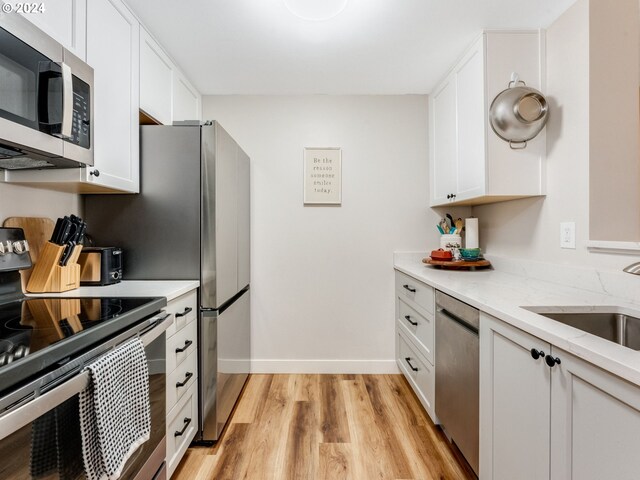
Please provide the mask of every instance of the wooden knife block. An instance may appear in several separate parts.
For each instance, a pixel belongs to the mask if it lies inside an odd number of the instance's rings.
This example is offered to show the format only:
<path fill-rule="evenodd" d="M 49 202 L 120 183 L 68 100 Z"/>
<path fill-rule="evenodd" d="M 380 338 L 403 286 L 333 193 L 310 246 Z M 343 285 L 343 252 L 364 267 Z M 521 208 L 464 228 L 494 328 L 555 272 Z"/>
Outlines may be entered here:
<path fill-rule="evenodd" d="M 81 245 L 75 246 L 66 266 L 60 266 L 59 262 L 66 247 L 47 242 L 43 247 L 39 255 L 38 260 L 34 267 L 27 285 L 27 291 L 31 293 L 57 293 L 67 291 L 78 288 L 80 284 L 80 266 L 77 262 L 79 256 L 82 249 Z"/>

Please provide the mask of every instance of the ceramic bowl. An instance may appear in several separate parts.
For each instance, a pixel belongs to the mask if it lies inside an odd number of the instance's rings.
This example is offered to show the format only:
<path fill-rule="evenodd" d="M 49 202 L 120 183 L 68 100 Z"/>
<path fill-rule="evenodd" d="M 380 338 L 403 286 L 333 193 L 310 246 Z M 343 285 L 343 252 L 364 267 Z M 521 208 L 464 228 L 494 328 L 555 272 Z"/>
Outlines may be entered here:
<path fill-rule="evenodd" d="M 474 248 L 468 249 L 462 248 L 459 250 L 461 256 L 463 260 L 472 261 L 474 261 L 481 257 L 481 249 L 479 248 Z"/>

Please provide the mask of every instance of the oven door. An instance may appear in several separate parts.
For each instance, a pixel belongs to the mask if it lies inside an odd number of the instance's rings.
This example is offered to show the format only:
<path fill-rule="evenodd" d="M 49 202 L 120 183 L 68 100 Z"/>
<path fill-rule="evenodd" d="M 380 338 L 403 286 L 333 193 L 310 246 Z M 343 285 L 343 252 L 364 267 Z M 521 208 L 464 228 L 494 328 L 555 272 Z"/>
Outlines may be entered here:
<path fill-rule="evenodd" d="M 26 404 L 0 417 L 0 478 L 4 480 L 59 479 L 85 479 L 79 418 L 79 393 L 87 386 L 89 373 L 82 372 Z M 166 399 L 166 356 L 165 331 L 173 317 L 162 318 L 156 326 L 141 337 L 145 347 L 149 372 L 151 415 L 151 428 L 150 439 L 139 447 L 127 462 L 120 479 L 147 480 L 161 475 L 166 452 Z"/>

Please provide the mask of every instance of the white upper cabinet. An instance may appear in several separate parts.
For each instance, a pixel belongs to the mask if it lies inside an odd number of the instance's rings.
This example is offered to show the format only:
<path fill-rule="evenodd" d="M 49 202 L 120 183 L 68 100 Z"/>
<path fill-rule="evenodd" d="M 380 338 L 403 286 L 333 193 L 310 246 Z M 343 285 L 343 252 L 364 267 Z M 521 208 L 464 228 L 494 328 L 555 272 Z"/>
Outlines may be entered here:
<path fill-rule="evenodd" d="M 546 136 L 544 130 L 523 149 L 515 150 L 493 132 L 488 119 L 489 108 L 494 97 L 507 87 L 514 71 L 528 85 L 544 92 L 544 35 L 540 32 L 523 31 L 519 32 L 484 32 L 476 41 L 430 96 L 430 173 L 431 189 L 430 206 L 437 206 L 450 204 L 469 205 L 497 202 L 530 196 L 545 194 L 544 163 L 546 155 Z"/>
<path fill-rule="evenodd" d="M 173 121 L 190 120 L 200 120 L 201 114 L 201 96 L 161 47 L 145 29 L 141 27 L 140 36 L 140 109 L 153 120 L 164 125 L 171 125 Z"/>
<path fill-rule="evenodd" d="M 87 61 L 95 69 L 94 88 L 94 125 L 95 147 L 94 168 L 86 180 L 91 183 L 129 192 L 139 192 L 139 122 L 138 118 L 139 102 L 139 22 L 120 0 L 92 0 L 88 3 L 87 16 Z M 95 176 L 95 170 L 99 170 L 99 176 Z"/>
<path fill-rule="evenodd" d="M 87 5 L 87 62 L 94 70 L 94 86 L 93 91 L 94 123 L 93 127 L 94 167 L 69 169 L 43 170 L 5 171 L 5 181 L 79 193 L 139 193 L 139 25 L 138 21 L 121 0 L 91 0 Z"/>
<path fill-rule="evenodd" d="M 39 6 L 31 13 L 23 13 L 24 17 L 53 38 L 81 59 L 86 61 L 86 16 L 87 0 L 40 0 L 35 3 L 30 3 L 20 0 L 4 0 L 5 3 L 13 5 L 16 12 L 19 3 L 22 12 L 31 11 L 33 5 Z M 42 5 L 42 10 L 38 7 Z"/>
<path fill-rule="evenodd" d="M 164 125 L 170 125 L 172 120 L 172 88 L 174 65 L 159 45 L 142 26 L 140 32 L 140 109 L 151 118 Z"/>
<path fill-rule="evenodd" d="M 195 88 L 188 81 L 181 71 L 175 69 L 173 73 L 173 87 L 172 91 L 173 109 L 173 121 L 194 120 L 201 120 L 201 96 Z"/>
<path fill-rule="evenodd" d="M 456 91 L 455 78 L 448 78 L 435 92 L 430 99 L 430 106 L 431 118 L 430 122 L 431 132 L 430 138 L 431 166 L 432 177 L 436 177 L 437 181 L 432 181 L 432 196 L 435 203 L 445 203 L 456 188 L 457 165 L 456 106 Z"/>

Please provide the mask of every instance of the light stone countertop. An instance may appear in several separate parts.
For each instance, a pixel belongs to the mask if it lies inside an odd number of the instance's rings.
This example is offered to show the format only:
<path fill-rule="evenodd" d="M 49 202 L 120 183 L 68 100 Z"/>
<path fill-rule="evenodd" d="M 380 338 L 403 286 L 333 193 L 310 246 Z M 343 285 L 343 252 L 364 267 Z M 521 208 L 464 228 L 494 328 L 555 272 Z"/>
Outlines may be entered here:
<path fill-rule="evenodd" d="M 167 303 L 190 291 L 199 287 L 200 283 L 196 280 L 171 281 L 153 280 L 148 281 L 138 280 L 125 280 L 119 283 L 105 286 L 84 286 L 76 289 L 61 293 L 27 294 L 28 297 L 54 297 L 65 298 L 88 297 L 166 297 Z"/>
<path fill-rule="evenodd" d="M 558 283 L 554 283 L 527 276 L 527 263 L 523 262 L 524 268 L 514 268 L 510 264 L 503 272 L 499 269 L 471 271 L 441 270 L 421 263 L 426 254 L 406 253 L 395 253 L 393 268 L 483 311 L 627 380 L 640 386 L 640 352 L 627 348 L 524 309 L 523 306 L 576 307 L 587 310 L 605 306 L 615 306 L 623 313 L 629 313 L 640 317 L 640 305 L 622 297 L 615 296 L 615 285 L 607 285 L 607 292 L 590 291 Z M 557 280 L 557 273 L 549 271 L 549 276 Z M 630 279 L 637 282 L 637 288 L 640 289 L 640 278 Z M 519 271 L 525 275 L 504 272 Z M 539 263 L 535 268 L 541 268 Z"/>

